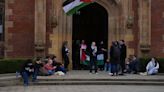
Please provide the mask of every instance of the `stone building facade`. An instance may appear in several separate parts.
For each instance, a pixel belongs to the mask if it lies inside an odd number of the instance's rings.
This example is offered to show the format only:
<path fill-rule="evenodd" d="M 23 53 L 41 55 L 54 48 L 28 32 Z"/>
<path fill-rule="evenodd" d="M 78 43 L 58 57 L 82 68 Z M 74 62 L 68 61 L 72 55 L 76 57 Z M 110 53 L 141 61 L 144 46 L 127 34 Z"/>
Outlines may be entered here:
<path fill-rule="evenodd" d="M 61 49 L 63 41 L 68 41 L 69 45 L 70 51 L 72 51 L 72 35 L 73 25 L 72 21 L 74 16 L 67 16 L 62 9 L 62 5 L 65 0 L 5 0 L 4 5 L 5 10 L 4 35 L 4 41 L 2 41 L 4 48 L 4 58 L 28 58 L 38 56 L 45 56 L 49 54 L 55 54 L 61 61 Z M 134 54 L 140 57 L 150 56 L 159 57 L 164 57 L 164 0 L 95 0 L 95 2 L 105 8 L 108 14 L 108 49 L 110 46 L 112 41 L 117 40 L 124 39 L 128 47 L 128 55 L 132 55 Z M 70 61 L 72 58 L 72 54 L 70 54 Z"/>

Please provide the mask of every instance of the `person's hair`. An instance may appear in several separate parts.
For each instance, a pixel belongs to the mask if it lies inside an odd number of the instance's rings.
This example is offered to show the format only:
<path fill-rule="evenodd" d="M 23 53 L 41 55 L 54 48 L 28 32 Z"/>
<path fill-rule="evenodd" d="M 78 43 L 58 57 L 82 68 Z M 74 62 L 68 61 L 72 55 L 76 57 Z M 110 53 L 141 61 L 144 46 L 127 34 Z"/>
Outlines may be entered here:
<path fill-rule="evenodd" d="M 63 43 L 63 47 L 67 45 L 68 43 L 68 41 L 64 41 Z"/>
<path fill-rule="evenodd" d="M 155 59 L 155 68 L 157 66 L 158 60 L 156 57 L 151 57 Z"/>
<path fill-rule="evenodd" d="M 28 63 L 32 63 L 32 59 L 27 59 L 26 62 Z"/>
<path fill-rule="evenodd" d="M 36 60 L 37 61 L 41 60 L 41 57 L 37 57 Z"/>
<path fill-rule="evenodd" d="M 56 58 L 56 56 L 54 54 L 51 59 L 52 59 L 52 60 Z"/>
<path fill-rule="evenodd" d="M 132 56 L 137 58 L 137 55 L 134 55 Z"/>
<path fill-rule="evenodd" d="M 120 41 L 124 42 L 126 41 L 122 40 Z"/>
<path fill-rule="evenodd" d="M 51 57 L 49 56 L 44 57 L 47 59 Z"/>

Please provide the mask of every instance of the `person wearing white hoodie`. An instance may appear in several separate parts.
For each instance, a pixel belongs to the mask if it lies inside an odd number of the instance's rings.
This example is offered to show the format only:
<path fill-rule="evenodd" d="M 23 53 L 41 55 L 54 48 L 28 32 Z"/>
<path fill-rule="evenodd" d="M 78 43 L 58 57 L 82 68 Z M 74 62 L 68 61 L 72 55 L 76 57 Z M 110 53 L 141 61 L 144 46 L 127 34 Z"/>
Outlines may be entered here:
<path fill-rule="evenodd" d="M 147 65 L 146 68 L 147 75 L 154 75 L 158 73 L 159 65 L 159 64 L 155 58 L 151 58 L 151 59 Z"/>

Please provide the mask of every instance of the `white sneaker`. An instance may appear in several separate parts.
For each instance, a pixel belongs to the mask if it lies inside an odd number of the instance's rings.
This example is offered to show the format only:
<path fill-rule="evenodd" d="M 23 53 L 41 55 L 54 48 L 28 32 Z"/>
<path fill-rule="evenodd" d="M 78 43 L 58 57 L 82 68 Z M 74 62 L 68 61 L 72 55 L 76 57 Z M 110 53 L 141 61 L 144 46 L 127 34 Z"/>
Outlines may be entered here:
<path fill-rule="evenodd" d="M 108 73 L 110 76 L 114 74 L 112 73 Z"/>
<path fill-rule="evenodd" d="M 145 73 L 140 73 L 140 75 L 146 76 L 147 74 L 147 72 L 143 72 Z"/>

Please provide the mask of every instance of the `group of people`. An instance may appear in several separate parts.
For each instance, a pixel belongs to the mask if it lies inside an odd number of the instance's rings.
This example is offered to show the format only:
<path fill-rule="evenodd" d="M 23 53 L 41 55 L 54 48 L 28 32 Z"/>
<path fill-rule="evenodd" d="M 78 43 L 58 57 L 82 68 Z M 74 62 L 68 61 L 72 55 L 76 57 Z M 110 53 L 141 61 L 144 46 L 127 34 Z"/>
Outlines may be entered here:
<path fill-rule="evenodd" d="M 93 69 L 97 75 L 98 69 L 99 68 L 102 70 L 109 71 L 109 73 L 111 76 L 124 75 L 124 73 L 129 73 L 138 74 L 139 72 L 139 62 L 140 62 L 136 55 L 130 55 L 128 59 L 127 56 L 127 46 L 125 44 L 124 40 L 117 41 L 113 41 L 111 46 L 109 50 L 109 53 L 108 52 L 104 45 L 103 41 L 99 42 L 101 43 L 97 45 L 99 46 L 96 46 L 96 42 L 92 42 L 90 46 L 87 47 L 84 40 L 82 40 L 80 47 L 80 60 L 81 62 L 85 62 L 87 59 L 89 62 L 89 69 L 91 74 Z M 146 73 L 140 73 L 143 74 L 150 75 L 158 73 L 159 65 L 159 64 L 155 58 L 152 58 L 148 64 L 147 65 L 146 69 Z M 100 66 L 98 66 L 98 62 L 101 62 L 99 61 L 103 61 L 103 65 L 102 63 Z M 109 54 L 109 59 L 106 57 L 105 53 Z"/>
<path fill-rule="evenodd" d="M 44 58 L 39 57 L 34 60 L 30 59 L 27 60 L 22 66 L 21 71 L 17 72 L 18 74 L 16 75 L 21 75 L 24 81 L 24 85 L 26 86 L 29 85 L 29 77 L 32 76 L 32 80 L 34 83 L 37 79 L 37 77 L 40 73 L 40 75 L 45 75 L 47 76 L 55 74 L 56 75 L 65 75 L 68 70 L 69 60 L 69 52 L 70 52 L 68 48 L 68 43 L 67 41 L 63 43 L 62 50 L 62 57 L 64 62 L 63 63 L 57 60 L 57 57 L 53 55 L 49 56 L 48 56 Z"/>
<path fill-rule="evenodd" d="M 96 42 L 93 41 L 90 46 L 86 47 L 88 46 L 86 45 L 84 40 L 82 40 L 82 42 L 80 46 L 80 62 L 83 62 L 81 63 L 88 61 L 89 63 L 90 73 L 92 73 L 93 69 L 96 74 L 97 74 L 98 67 L 98 63 L 97 61 L 101 62 L 103 63 L 99 65 L 99 67 L 102 71 L 104 67 L 104 59 L 106 58 L 105 55 L 106 57 L 105 53 L 108 51 L 105 49 L 104 43 L 102 40 L 100 43 L 100 45 L 99 43 L 97 47 Z"/>
<path fill-rule="evenodd" d="M 81 62 L 85 62 L 87 59 L 89 62 L 89 73 L 91 74 L 93 73 L 98 74 L 98 67 L 101 70 L 109 71 L 110 76 L 124 75 L 124 73 L 129 73 L 138 74 L 139 70 L 139 59 L 134 55 L 130 56 L 127 60 L 127 48 L 125 44 L 124 40 L 117 41 L 113 41 L 109 51 L 109 58 L 107 58 L 107 55 L 104 55 L 108 53 L 108 51 L 105 47 L 103 42 L 102 40 L 98 46 L 96 46 L 96 42 L 93 41 L 90 46 L 87 47 L 84 40 L 82 40 L 82 42 L 80 46 L 80 60 Z M 62 47 L 62 51 L 63 63 L 57 60 L 56 57 L 57 56 L 48 56 L 45 58 L 38 58 L 34 60 L 28 59 L 22 67 L 20 73 L 24 81 L 24 85 L 28 85 L 29 84 L 28 79 L 32 74 L 32 80 L 34 83 L 37 79 L 38 74 L 51 75 L 55 74 L 60 75 L 65 75 L 68 70 L 69 60 L 69 54 L 70 52 L 68 48 L 68 42 L 64 42 Z M 146 72 L 144 73 L 139 73 L 142 75 L 152 75 L 158 73 L 159 65 L 156 58 L 152 58 L 149 62 L 146 67 Z M 100 60 L 102 63 L 99 67 L 97 64 Z M 94 69 L 94 73 L 93 71 Z"/>
<path fill-rule="evenodd" d="M 43 58 L 38 58 L 34 60 L 30 59 L 28 59 L 22 66 L 22 70 L 21 68 L 20 74 L 22 77 L 24 81 L 24 85 L 26 86 L 29 85 L 29 77 L 32 76 L 32 80 L 34 83 L 37 79 L 37 77 L 40 73 L 40 75 L 45 75 L 47 76 L 55 74 L 58 75 L 65 75 L 67 71 L 64 66 L 61 62 L 57 61 L 56 56 L 52 56 L 52 57 L 47 56 L 46 58 L 42 59 Z"/>

